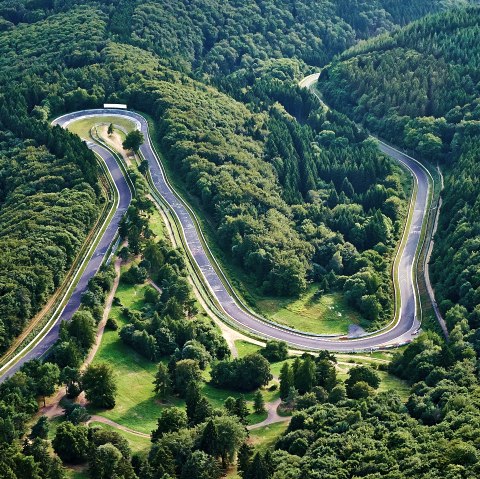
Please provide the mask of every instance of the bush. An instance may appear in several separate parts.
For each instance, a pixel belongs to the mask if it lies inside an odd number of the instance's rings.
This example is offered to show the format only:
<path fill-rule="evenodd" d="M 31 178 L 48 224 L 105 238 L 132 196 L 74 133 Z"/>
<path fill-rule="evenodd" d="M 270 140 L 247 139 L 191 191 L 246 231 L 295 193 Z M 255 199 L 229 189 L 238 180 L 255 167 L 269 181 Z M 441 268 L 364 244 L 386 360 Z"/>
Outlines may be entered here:
<path fill-rule="evenodd" d="M 148 273 L 146 269 L 142 267 L 138 267 L 134 265 L 131 268 L 122 274 L 121 279 L 124 283 L 129 284 L 142 284 L 148 277 Z"/>
<path fill-rule="evenodd" d="M 64 462 L 75 463 L 81 463 L 87 461 L 89 447 L 88 436 L 88 429 L 83 426 L 76 426 L 70 422 L 65 422 L 60 424 L 57 429 L 55 437 L 52 442 L 53 449 Z"/>
<path fill-rule="evenodd" d="M 260 350 L 260 354 L 266 358 L 270 362 L 277 362 L 285 360 L 288 356 L 288 347 L 286 343 L 282 341 L 277 341 L 273 340 L 271 341 L 267 341 L 266 346 Z"/>
<path fill-rule="evenodd" d="M 239 391 L 252 391 L 267 384 L 273 377 L 270 371 L 270 364 L 262 355 L 255 353 L 246 356 L 242 358 L 231 361 L 221 361 L 213 365 L 211 370 L 212 384 L 217 387 L 227 388 Z"/>
<path fill-rule="evenodd" d="M 107 320 L 105 327 L 110 330 L 114 331 L 118 330 L 118 324 L 116 320 L 114 318 L 110 317 Z"/>

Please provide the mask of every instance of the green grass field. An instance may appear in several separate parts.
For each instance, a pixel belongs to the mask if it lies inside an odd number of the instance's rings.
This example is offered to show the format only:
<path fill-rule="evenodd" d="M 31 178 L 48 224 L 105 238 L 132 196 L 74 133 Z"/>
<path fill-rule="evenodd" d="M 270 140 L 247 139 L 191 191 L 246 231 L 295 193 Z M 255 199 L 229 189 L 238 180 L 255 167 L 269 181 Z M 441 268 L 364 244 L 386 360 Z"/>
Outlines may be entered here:
<path fill-rule="evenodd" d="M 106 330 L 103 336 L 101 345 L 94 359 L 94 363 L 105 362 L 111 365 L 114 369 L 118 390 L 116 398 L 116 406 L 111 410 L 89 410 L 93 414 L 98 414 L 118 423 L 140 432 L 149 433 L 156 428 L 156 422 L 164 405 L 159 403 L 153 392 L 153 382 L 157 366 L 140 355 L 121 341 L 117 331 Z M 144 305 L 143 295 L 148 285 L 127 285 L 121 282 L 117 290 L 116 296 L 120 299 L 122 305 L 135 310 L 141 310 Z M 202 392 L 215 408 L 223 407 L 224 401 L 230 396 L 236 398 L 240 396 L 239 392 L 215 388 L 208 383 L 210 377 L 208 369 L 204 374 L 205 381 L 202 385 Z M 110 316 L 116 319 L 120 328 L 126 323 L 121 314 L 121 306 L 113 306 Z M 279 393 L 278 389 L 271 392 L 268 388 L 261 389 L 265 402 L 271 402 L 278 398 Z M 264 415 L 256 415 L 252 413 L 248 419 L 251 424 L 264 420 Z M 254 392 L 244 394 L 249 407 L 252 412 Z M 173 405 L 182 406 L 185 401 L 172 397 L 166 405 Z M 271 385 L 277 382 L 272 380 Z"/>
<path fill-rule="evenodd" d="M 258 352 L 261 348 L 261 346 L 242 340 L 236 340 L 235 343 L 239 357 L 242 357 L 248 354 L 252 354 Z"/>
<path fill-rule="evenodd" d="M 346 334 L 350 324 L 355 324 L 365 328 L 368 327 L 368 321 L 347 304 L 341 293 L 330 293 L 317 298 L 315 293 L 319 287 L 311 285 L 307 291 L 297 299 L 283 298 L 264 298 L 257 301 L 258 308 L 264 313 L 267 318 L 283 325 L 303 331 L 319 334 Z"/>
<path fill-rule="evenodd" d="M 121 341 L 117 331 L 106 330 L 103 336 L 101 344 L 93 362 L 106 362 L 113 367 L 118 388 L 116 399 L 116 405 L 112 410 L 90 411 L 133 429 L 149 434 L 156 426 L 156 421 L 160 414 L 162 407 L 155 397 L 153 390 L 153 382 L 157 366 L 140 355 Z M 143 296 L 146 285 L 139 285 L 131 286 L 120 283 L 116 295 L 120 300 L 123 306 L 138 310 L 143 307 Z M 113 306 L 110 316 L 116 319 L 121 328 L 126 322 L 122 317 L 119 306 Z"/>
<path fill-rule="evenodd" d="M 122 127 L 128 131 L 128 132 L 134 130 L 135 126 L 133 122 L 125 118 L 117 116 L 101 116 L 97 117 L 93 117 L 81 119 L 73 122 L 68 125 L 68 130 L 84 139 L 90 139 L 90 131 L 93 126 L 100 123 L 113 123 Z"/>
<path fill-rule="evenodd" d="M 255 446 L 257 450 L 264 452 L 268 449 L 272 449 L 278 437 L 287 429 L 288 425 L 285 421 L 281 423 L 276 423 L 257 429 L 250 431 L 251 443 Z"/>

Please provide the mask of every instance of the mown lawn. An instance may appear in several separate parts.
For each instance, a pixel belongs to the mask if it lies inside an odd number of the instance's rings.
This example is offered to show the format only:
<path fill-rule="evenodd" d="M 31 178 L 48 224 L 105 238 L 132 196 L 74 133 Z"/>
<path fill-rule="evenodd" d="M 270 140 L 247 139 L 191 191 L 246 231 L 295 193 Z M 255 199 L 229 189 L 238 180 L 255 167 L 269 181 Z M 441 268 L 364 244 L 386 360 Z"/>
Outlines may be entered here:
<path fill-rule="evenodd" d="M 288 426 L 288 422 L 283 422 L 279 423 L 276 423 L 256 429 L 250 431 L 250 439 L 251 443 L 255 446 L 256 450 L 264 453 L 268 449 L 272 449 L 276 441 L 281 434 L 286 430 Z"/>
<path fill-rule="evenodd" d="M 242 340 L 235 340 L 235 346 L 236 346 L 239 357 L 244 357 L 245 355 L 252 354 L 258 352 L 261 348 L 261 346 Z"/>
<path fill-rule="evenodd" d="M 298 330 L 320 334 L 347 334 L 349 325 L 354 324 L 366 328 L 369 324 L 361 315 L 348 305 L 341 293 L 333 293 L 316 296 L 317 286 L 311 285 L 305 293 L 296 299 L 286 298 L 264 298 L 257 301 L 257 308 L 269 319 L 278 323 Z"/>
<path fill-rule="evenodd" d="M 120 126 L 126 129 L 127 132 L 132 131 L 135 127 L 134 123 L 129 120 L 128 119 L 116 116 L 98 116 L 100 117 L 95 117 L 80 119 L 69 124 L 67 128 L 68 130 L 84 139 L 90 139 L 90 131 L 93 126 L 102 123 L 112 123 Z"/>
<path fill-rule="evenodd" d="M 153 389 L 153 381 L 157 368 L 156 364 L 149 361 L 122 342 L 117 331 L 106 330 L 103 336 L 101 344 L 93 363 L 105 362 L 111 365 L 114 370 L 118 389 L 116 397 L 116 406 L 111 410 L 91 411 L 128 427 L 142 432 L 149 433 L 156 428 L 156 421 L 160 414 L 162 407 L 155 397 Z M 146 286 L 142 285 L 131 286 L 120 283 L 116 293 L 123 306 L 138 310 L 143 307 L 143 296 Z M 110 315 L 116 319 L 120 329 L 126 322 L 122 317 L 119 306 L 114 306 Z"/>

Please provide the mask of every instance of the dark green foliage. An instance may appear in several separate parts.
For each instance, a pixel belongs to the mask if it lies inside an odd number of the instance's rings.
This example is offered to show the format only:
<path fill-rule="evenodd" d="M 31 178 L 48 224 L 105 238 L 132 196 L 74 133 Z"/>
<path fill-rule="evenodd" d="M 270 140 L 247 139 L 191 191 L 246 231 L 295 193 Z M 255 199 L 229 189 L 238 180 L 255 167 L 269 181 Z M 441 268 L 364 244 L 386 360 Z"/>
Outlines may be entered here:
<path fill-rule="evenodd" d="M 182 397 L 186 397 L 187 392 L 189 385 L 193 382 L 199 382 L 202 378 L 202 374 L 197 361 L 190 359 L 185 359 L 177 362 L 175 366 L 174 377 L 174 388 L 177 393 Z"/>
<path fill-rule="evenodd" d="M 259 414 L 265 412 L 265 402 L 261 391 L 257 391 L 255 394 L 254 399 L 254 409 L 255 413 Z"/>
<path fill-rule="evenodd" d="M 296 295 L 313 280 L 322 291 L 343 290 L 349 302 L 376 325 L 391 317 L 391 257 L 406 209 L 400 174 L 355 125 L 336 112 L 324 113 L 313 96 L 295 86 L 307 64 L 323 65 L 358 39 L 383 32 L 426 13 L 452 6 L 452 1 L 343 0 L 322 2 L 257 0 L 253 2 L 208 0 L 182 1 L 0 0 L 0 221 L 2 258 L 0 280 L 0 347 L 4 350 L 62 281 L 101 207 L 95 158 L 75 136 L 46 124 L 50 116 L 115 100 L 153 114 L 162 149 L 178 181 L 182 181 L 211 223 L 229 260 L 238 263 L 256 288 L 275 295 Z M 478 391 L 474 358 L 478 344 L 477 217 L 478 98 L 477 9 L 432 18 L 360 46 L 328 69 L 329 99 L 379 133 L 429 159 L 446 158 L 451 162 L 432 270 L 440 305 L 452 332 L 448 346 L 429 336 L 409 346 L 390 368 L 415 384 L 406 409 L 392 393 L 371 396 L 363 377 L 351 384 L 349 400 L 337 380 L 331 358 L 303 359 L 282 373 L 281 396 L 309 412 L 294 418 L 275 455 L 242 453 L 242 470 L 257 477 L 290 478 L 351 477 L 478 477 Z M 201 377 L 199 368 L 192 374 L 182 361 L 206 362 L 229 356 L 226 344 L 209 321 L 197 317 L 181 254 L 165 245 L 149 245 L 148 202 L 140 198 L 133 203 L 120 230 L 135 255 L 145 248 L 144 261 L 132 272 L 133 282 L 143 282 L 147 271 L 162 289 L 162 294 L 149 293 L 144 312 L 124 311 L 132 333 L 147 339 L 137 342 L 153 360 L 177 352 L 168 368 L 181 395 L 192 377 Z M 226 467 L 244 442 L 246 433 L 237 418 L 224 416 L 202 425 L 212 412 L 201 396 L 190 415 L 197 428 L 164 434 L 138 468 L 139 477 L 217 477 L 216 458 Z M 37 411 L 36 397 L 49 392 L 59 380 L 55 367 L 34 361 L 0 386 L 1 477 L 62 478 L 58 460 L 47 455 L 49 445 L 38 439 L 21 451 L 15 441 L 27 433 L 24 422 Z M 84 461 L 88 450 L 91 477 L 135 478 L 122 443 L 116 437 L 83 437 L 84 429 L 60 425 L 64 439 L 53 441 L 67 460 Z M 87 322 L 63 327 L 50 359 L 63 368 L 61 380 L 73 397 L 80 392 L 82 382 L 77 368 L 92 339 Z M 212 367 L 221 381 L 255 387 L 268 381 L 269 371 L 262 355 L 254 360 L 222 362 Z M 83 308 L 98 322 L 111 275 L 99 276 L 82 299 Z M 114 387 L 87 375 L 87 397 L 100 396 L 112 405 Z M 163 395 L 168 383 L 162 379 L 157 390 Z M 299 398 L 294 383 L 305 393 Z"/>
<path fill-rule="evenodd" d="M 480 94 L 478 26 L 480 18 L 480 9 L 467 8 L 425 18 L 390 35 L 372 40 L 347 52 L 322 75 L 320 85 L 329 103 L 360 121 L 382 136 L 434 163 L 441 162 L 445 175 L 445 189 L 442 196 L 443 202 L 430 269 L 439 308 L 448 320 L 449 329 L 463 319 L 467 319 L 472 327 L 477 328 L 480 324 L 478 289 L 479 255 L 472 253 L 477 250 L 479 190 L 476 180 L 479 174 L 478 121 L 480 117 L 478 102 Z M 386 212 L 395 205 L 391 201 Z"/>
<path fill-rule="evenodd" d="M 65 408 L 65 418 L 69 421 L 76 425 L 86 422 L 90 417 L 85 407 L 84 407 L 79 404 L 75 403 L 70 403 Z"/>
<path fill-rule="evenodd" d="M 88 457 L 88 451 L 89 447 L 88 438 L 88 429 L 84 426 L 75 426 L 69 421 L 61 423 L 57 429 L 55 437 L 52 442 L 53 447 L 55 451 L 63 461 L 71 463 L 81 463 L 86 461 Z"/>
<path fill-rule="evenodd" d="M 86 351 L 92 346 L 95 340 L 95 335 L 96 331 L 94 318 L 90 312 L 86 310 L 76 311 L 72 317 L 71 321 L 67 323 L 67 329 L 69 336 L 75 339 L 82 348 Z"/>
<path fill-rule="evenodd" d="M 313 358 L 308 354 L 305 359 L 301 363 L 301 364 L 296 371 L 294 377 L 294 386 L 300 394 L 304 394 L 311 391 L 315 385 L 316 381 L 316 377 L 315 366 Z"/>
<path fill-rule="evenodd" d="M 0 282 L 2 293 L 0 297 L 0 350 L 5 350 L 12 338 L 17 335 L 32 316 L 39 311 L 49 297 L 60 284 L 98 214 L 95 192 L 85 179 L 76 161 L 81 162 L 81 154 L 77 161 L 69 149 L 74 148 L 83 149 L 66 134 L 58 132 L 54 141 L 65 141 L 65 147 L 71 154 L 63 158 L 42 147 L 28 146 L 28 140 L 22 141 L 9 132 L 0 131 L 0 227 L 3 232 L 0 241 L 2 256 L 0 263 Z M 8 122 L 8 115 L 4 108 L 0 114 L 0 130 L 2 121 Z"/>
<path fill-rule="evenodd" d="M 218 431 L 214 422 L 211 418 L 206 424 L 201 434 L 199 444 L 199 449 L 205 452 L 210 455 L 215 456 L 217 451 L 216 452 L 218 437 Z"/>
<path fill-rule="evenodd" d="M 109 330 L 116 331 L 118 330 L 118 324 L 116 320 L 114 318 L 110 317 L 106 320 L 105 328 Z"/>
<path fill-rule="evenodd" d="M 294 374 L 292 369 L 289 364 L 290 363 L 285 363 L 282 367 L 279 378 L 280 382 L 280 396 L 284 401 L 287 397 L 291 388 L 294 386 Z"/>
<path fill-rule="evenodd" d="M 123 327 L 120 332 L 120 336 L 123 342 L 138 351 L 149 360 L 153 362 L 157 361 L 159 358 L 155 337 L 151 335 L 145 330 L 136 330 L 134 324 L 130 324 Z"/>
<path fill-rule="evenodd" d="M 144 138 L 143 133 L 138 130 L 135 130 L 129 133 L 128 133 L 122 145 L 124 149 L 133 151 L 136 153 L 144 142 Z"/>
<path fill-rule="evenodd" d="M 367 366 L 357 366 L 349 370 L 349 375 L 345 383 L 348 396 L 352 398 L 352 392 L 353 388 L 357 383 L 361 382 L 375 389 L 379 388 L 380 382 L 380 378 L 378 374 L 374 370 Z"/>
<path fill-rule="evenodd" d="M 154 390 L 157 395 L 163 400 L 165 400 L 171 392 L 172 388 L 172 383 L 168 369 L 163 363 L 158 363 L 158 370 L 155 377 L 154 386 Z"/>
<path fill-rule="evenodd" d="M 48 419 L 47 417 L 42 415 L 38 420 L 34 426 L 32 428 L 30 436 L 32 439 L 37 438 L 46 439 L 48 436 L 49 427 L 48 423 Z"/>
<path fill-rule="evenodd" d="M 201 397 L 200 387 L 199 382 L 193 381 L 188 384 L 186 394 L 185 396 L 186 412 L 189 422 L 193 422 L 194 416 L 195 416 L 195 412 L 199 404 Z"/>
<path fill-rule="evenodd" d="M 172 432 L 177 432 L 181 429 L 186 428 L 188 423 L 187 417 L 186 410 L 175 407 L 168 407 L 163 409 L 160 417 L 157 422 L 157 429 L 152 432 L 152 440 L 154 441 L 163 436 L 164 434 Z"/>
<path fill-rule="evenodd" d="M 226 388 L 241 391 L 252 391 L 262 386 L 267 385 L 272 378 L 268 361 L 261 354 L 253 353 L 242 358 L 229 361 L 221 361 L 213 364 L 211 372 L 212 384 L 217 387 Z"/>
<path fill-rule="evenodd" d="M 316 385 L 322 387 L 327 391 L 331 391 L 335 386 L 337 382 L 337 378 L 335 364 L 330 360 L 320 356 L 316 358 L 315 371 L 316 369 Z"/>
<path fill-rule="evenodd" d="M 288 356 L 288 347 L 285 342 L 272 340 L 273 341 L 267 341 L 266 346 L 260 350 L 260 354 L 261 354 L 270 362 L 277 362 L 285 360 Z"/>
<path fill-rule="evenodd" d="M 182 468 L 181 479 L 219 479 L 222 475 L 219 465 L 215 458 L 202 451 L 194 451 Z"/>
<path fill-rule="evenodd" d="M 428 477 L 443 478 L 446 470 L 461 469 L 465 477 L 477 475 L 478 457 L 474 447 L 474 440 L 470 433 L 476 429 L 479 420 L 478 397 L 478 381 L 475 376 L 476 362 L 469 354 L 468 339 L 473 339 L 467 323 L 463 321 L 455 326 L 449 345 L 450 355 L 445 354 L 445 345 L 437 335 L 425 334 L 409 345 L 392 364 L 392 369 L 414 383 L 406 407 L 393 391 L 371 395 L 378 382 L 375 372 L 364 367 L 353 368 L 347 381 L 350 400 L 345 400 L 345 389 L 337 385 L 329 395 L 328 402 L 294 414 L 286 432 L 277 443 L 276 448 L 285 451 L 274 455 L 273 462 L 278 478 L 289 469 L 290 474 L 284 477 L 361 477 L 368 462 L 369 474 L 403 479 L 424 477 L 428 467 Z M 302 456 L 302 462 L 294 463 L 292 455 Z M 357 460 L 350 460 L 354 454 Z M 408 458 L 404 454 L 408 448 Z"/>
<path fill-rule="evenodd" d="M 244 396 L 240 395 L 235 401 L 234 411 L 235 415 L 239 418 L 242 423 L 244 424 L 246 423 L 246 419 L 249 414 L 247 403 Z"/>
<path fill-rule="evenodd" d="M 184 257 L 180 250 L 173 248 L 164 240 L 156 242 L 147 240 L 142 253 L 143 259 L 138 268 L 134 266 L 122 275 L 122 281 L 130 281 L 134 276 L 133 282 L 137 282 L 137 272 L 143 269 L 142 283 L 148 275 L 161 287 L 161 294 L 155 288 L 147 288 L 145 294 L 146 308 L 140 313 L 124 309 L 123 314 L 130 322 L 120 330 L 120 336 L 124 342 L 151 361 L 157 361 L 161 356 L 170 355 L 176 350 L 180 348 L 182 359 L 195 359 L 204 370 L 212 358 L 222 359 L 229 356 L 230 352 L 227 344 L 211 320 L 202 317 L 194 318 L 197 310 L 187 278 L 187 270 Z M 139 209 L 139 217 L 144 215 Z M 133 270 L 134 274 L 129 273 Z"/>
<path fill-rule="evenodd" d="M 115 396 L 117 388 L 112 368 L 106 364 L 99 363 L 94 365 L 90 364 L 82 375 L 81 378 L 81 383 L 86 395 L 87 400 L 97 407 L 105 408 L 109 409 L 115 407 Z"/>

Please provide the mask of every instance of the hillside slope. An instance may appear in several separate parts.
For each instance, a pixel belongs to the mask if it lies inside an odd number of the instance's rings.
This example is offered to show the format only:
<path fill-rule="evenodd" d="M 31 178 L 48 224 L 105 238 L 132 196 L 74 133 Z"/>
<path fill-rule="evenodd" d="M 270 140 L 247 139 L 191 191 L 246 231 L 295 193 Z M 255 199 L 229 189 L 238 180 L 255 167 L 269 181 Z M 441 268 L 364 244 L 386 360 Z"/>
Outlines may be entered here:
<path fill-rule="evenodd" d="M 480 324 L 480 282 L 479 278 L 480 260 L 478 249 L 480 194 L 478 153 L 480 126 L 480 46 L 478 39 L 480 32 L 480 8 L 469 8 L 423 19 L 395 33 L 366 42 L 345 53 L 325 71 L 320 80 L 320 86 L 327 100 L 335 107 L 350 114 L 380 135 L 430 161 L 442 163 L 446 173 L 444 203 L 432 259 L 431 275 L 436 287 L 437 299 L 450 327 L 463 318 L 468 318 L 471 326 L 477 328 Z"/>

